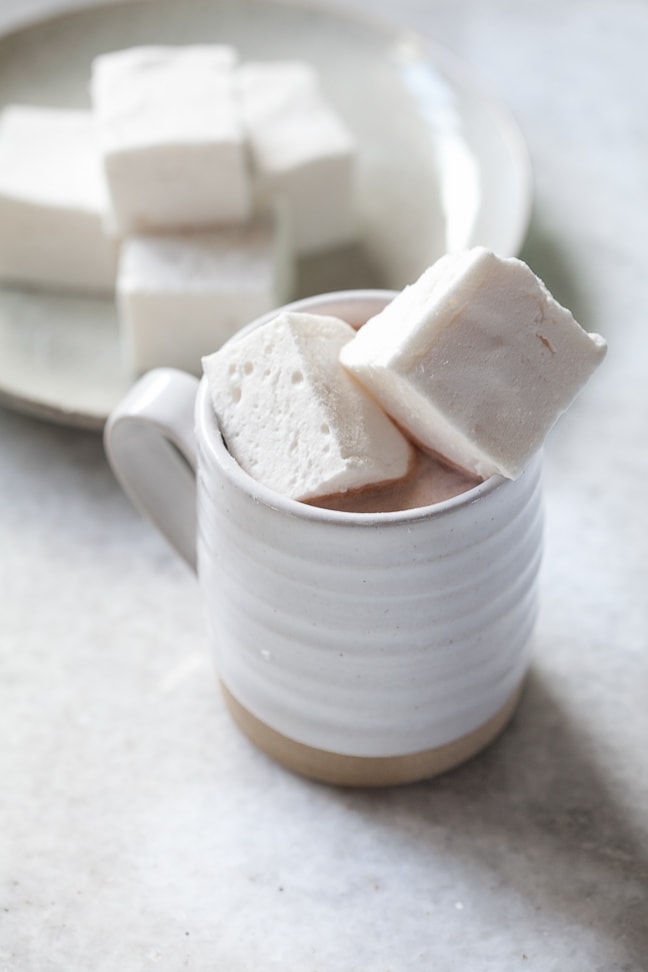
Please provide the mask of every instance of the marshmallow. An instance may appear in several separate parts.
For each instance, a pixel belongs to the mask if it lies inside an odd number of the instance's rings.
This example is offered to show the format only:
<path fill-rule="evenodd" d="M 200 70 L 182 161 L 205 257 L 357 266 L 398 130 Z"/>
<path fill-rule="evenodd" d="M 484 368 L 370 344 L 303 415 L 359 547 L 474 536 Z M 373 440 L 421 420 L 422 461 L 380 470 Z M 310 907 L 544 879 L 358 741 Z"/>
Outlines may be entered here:
<path fill-rule="evenodd" d="M 3 112 L 0 122 L 0 279 L 15 283 L 92 292 L 111 292 L 114 286 L 117 254 L 115 243 L 104 236 L 102 225 L 107 199 L 103 176 L 95 149 L 92 116 L 87 111 L 10 106 Z"/>
<path fill-rule="evenodd" d="M 484 478 L 497 474 L 516 479 L 552 427 L 605 356 L 607 344 L 599 335 L 586 333 L 521 260 L 500 258 L 480 247 L 459 254 L 444 256 L 362 328 L 341 351 L 340 361 L 375 397 L 411 438 L 463 469 Z"/>
<path fill-rule="evenodd" d="M 183 47 L 139 47 L 102 55 L 93 62 L 91 90 L 97 125 L 97 130 L 111 198 L 115 231 L 120 234 L 152 230 L 202 227 L 211 224 L 231 224 L 245 221 L 251 212 L 251 191 L 243 129 L 234 93 L 233 70 L 237 52 L 225 45 L 198 45 Z"/>
<path fill-rule="evenodd" d="M 238 67 L 236 75 L 245 127 L 251 150 L 252 166 L 258 205 L 263 206 L 273 201 L 284 206 L 291 220 L 295 250 L 302 255 L 350 242 L 357 233 L 354 209 L 354 175 L 355 145 L 351 134 L 323 95 L 314 69 L 302 62 L 249 62 Z"/>
<path fill-rule="evenodd" d="M 218 348 L 240 327 L 289 299 L 292 277 L 291 254 L 284 244 L 281 232 L 272 220 L 260 218 L 243 226 L 185 234 L 129 237 L 122 244 L 117 286 L 123 357 L 132 371 L 139 372 L 158 366 L 175 366 L 195 373 L 200 371 L 201 357 Z"/>
<path fill-rule="evenodd" d="M 202 360 L 213 405 L 228 449 L 245 471 L 260 482 L 294 499 L 307 500 L 405 477 L 410 467 L 413 449 L 370 396 L 339 366 L 339 351 L 355 334 L 351 326 L 336 318 L 302 313 L 284 312 Z"/>

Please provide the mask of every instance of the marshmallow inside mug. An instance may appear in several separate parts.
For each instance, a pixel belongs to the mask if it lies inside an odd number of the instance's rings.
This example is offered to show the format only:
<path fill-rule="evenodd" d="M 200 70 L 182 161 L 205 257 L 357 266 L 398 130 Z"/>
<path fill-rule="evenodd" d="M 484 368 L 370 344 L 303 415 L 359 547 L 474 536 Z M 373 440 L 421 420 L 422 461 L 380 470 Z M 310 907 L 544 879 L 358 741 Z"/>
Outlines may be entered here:
<path fill-rule="evenodd" d="M 468 760 L 497 736 L 514 712 L 529 663 L 537 605 L 537 579 L 542 543 L 541 457 L 537 455 L 517 481 L 494 477 L 461 494 L 431 506 L 385 513 L 351 513 L 310 506 L 278 495 L 249 477 L 229 454 L 221 436 L 204 378 L 197 389 L 186 376 L 164 370 L 146 375 L 108 421 L 106 447 L 116 474 L 139 508 L 155 521 L 190 563 L 194 517 L 198 575 L 206 610 L 209 638 L 225 700 L 237 724 L 256 746 L 291 770 L 325 782 L 351 786 L 394 785 L 430 777 Z M 358 291 L 308 298 L 289 307 L 335 315 L 358 327 L 393 297 L 392 292 Z M 180 482 L 163 495 L 178 448 L 187 460 L 176 472 Z M 160 450 L 137 451 L 142 424 L 150 441 L 159 436 Z M 147 487 L 137 486 L 139 454 L 145 456 Z M 180 544 L 167 507 L 182 521 Z M 192 464 L 197 468 L 194 506 Z M 151 503 L 150 483 L 155 482 L 156 496 Z M 189 426 L 189 411 L 194 414 L 195 432 Z"/>

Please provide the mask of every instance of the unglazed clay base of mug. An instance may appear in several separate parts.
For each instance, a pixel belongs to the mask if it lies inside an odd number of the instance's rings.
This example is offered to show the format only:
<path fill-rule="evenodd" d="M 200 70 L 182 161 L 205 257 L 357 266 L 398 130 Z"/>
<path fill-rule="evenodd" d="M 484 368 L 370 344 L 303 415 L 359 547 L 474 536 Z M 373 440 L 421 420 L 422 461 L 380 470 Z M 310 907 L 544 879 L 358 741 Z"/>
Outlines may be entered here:
<path fill-rule="evenodd" d="M 228 709 L 239 728 L 257 748 L 292 772 L 325 783 L 348 787 L 379 787 L 400 785 L 425 780 L 449 770 L 467 761 L 491 743 L 503 731 L 516 709 L 524 686 L 519 686 L 503 707 L 485 723 L 470 733 L 445 745 L 405 755 L 384 757 L 360 757 L 337 754 L 301 744 L 272 729 L 249 712 L 221 682 L 221 687 Z"/>

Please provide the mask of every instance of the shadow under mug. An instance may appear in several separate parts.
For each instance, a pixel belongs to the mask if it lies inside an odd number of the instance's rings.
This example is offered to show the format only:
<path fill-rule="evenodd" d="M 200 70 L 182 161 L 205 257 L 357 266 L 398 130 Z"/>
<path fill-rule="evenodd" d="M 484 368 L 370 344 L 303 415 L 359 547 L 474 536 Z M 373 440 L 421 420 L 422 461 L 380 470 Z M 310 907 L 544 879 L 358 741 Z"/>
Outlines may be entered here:
<path fill-rule="evenodd" d="M 240 728 L 263 751 L 293 771 L 329 783 L 354 786 L 394 785 L 431 777 L 472 757 L 499 734 L 515 709 L 530 660 L 531 638 L 537 612 L 537 580 L 542 548 L 541 457 L 537 455 L 517 481 L 494 477 L 447 501 L 412 510 L 372 514 L 346 513 L 317 508 L 283 497 L 249 477 L 226 450 L 205 381 L 172 369 L 157 369 L 142 377 L 108 418 L 104 443 L 114 473 L 131 499 L 198 573 L 217 670 L 227 705 Z M 350 291 L 308 298 L 289 305 L 290 309 L 336 315 L 359 327 L 395 296 L 390 291 Z M 274 310 L 235 335 L 231 341 L 277 314 Z"/>

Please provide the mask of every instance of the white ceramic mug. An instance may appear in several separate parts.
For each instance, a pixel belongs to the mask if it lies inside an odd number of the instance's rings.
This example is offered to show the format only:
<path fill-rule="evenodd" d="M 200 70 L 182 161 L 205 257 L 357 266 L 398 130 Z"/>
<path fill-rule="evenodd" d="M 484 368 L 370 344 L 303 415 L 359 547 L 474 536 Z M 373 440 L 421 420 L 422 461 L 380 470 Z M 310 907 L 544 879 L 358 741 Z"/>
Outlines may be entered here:
<path fill-rule="evenodd" d="M 144 375 L 110 417 L 105 432 L 106 450 L 115 474 L 138 508 L 153 520 L 188 563 L 197 566 L 217 668 L 227 704 L 240 728 L 265 752 L 294 771 L 334 784 L 387 785 L 430 777 L 469 758 L 495 738 L 514 710 L 529 663 L 531 637 L 537 611 L 537 579 L 542 543 L 541 459 L 537 456 L 517 481 L 493 478 L 449 500 L 416 510 L 371 514 L 334 512 L 289 500 L 258 483 L 242 470 L 224 446 L 205 382 L 178 371 L 162 369 Z M 333 314 L 358 327 L 395 295 L 385 291 L 353 291 L 306 299 L 290 305 L 294 309 Z"/>

